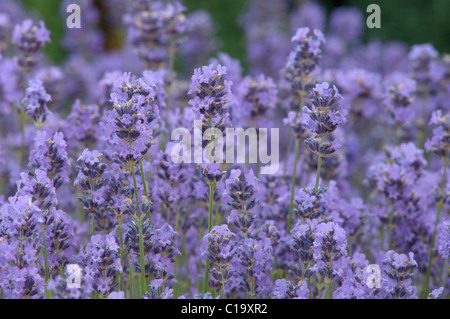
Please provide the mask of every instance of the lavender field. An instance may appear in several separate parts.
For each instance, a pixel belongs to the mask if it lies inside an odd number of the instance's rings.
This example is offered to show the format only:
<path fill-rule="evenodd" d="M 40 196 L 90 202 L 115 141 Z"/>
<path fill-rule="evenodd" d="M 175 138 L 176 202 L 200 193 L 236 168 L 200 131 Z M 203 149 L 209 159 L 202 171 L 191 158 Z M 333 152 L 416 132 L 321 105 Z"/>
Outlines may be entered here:
<path fill-rule="evenodd" d="M 354 7 L 339 7 L 328 13 L 319 2 L 307 1 L 287 10 L 287 1 L 251 0 L 246 12 L 238 18 L 245 35 L 246 62 L 221 51 L 215 21 L 207 10 L 189 11 L 178 1 L 132 0 L 103 0 L 101 11 L 93 0 L 63 1 L 59 14 L 67 25 L 62 43 L 67 54 L 61 64 L 52 63 L 43 53 L 53 42 L 53 33 L 36 14 L 27 14 L 17 0 L 0 0 L 0 299 L 435 299 L 450 297 L 450 183 L 448 163 L 450 158 L 450 55 L 439 51 L 430 43 L 405 44 L 399 41 L 381 42 L 376 39 L 363 40 L 368 14 Z M 113 46 L 98 26 L 107 24 L 124 42 Z M 77 25 L 77 8 L 66 10 L 72 3 L 77 3 L 82 24 Z"/>

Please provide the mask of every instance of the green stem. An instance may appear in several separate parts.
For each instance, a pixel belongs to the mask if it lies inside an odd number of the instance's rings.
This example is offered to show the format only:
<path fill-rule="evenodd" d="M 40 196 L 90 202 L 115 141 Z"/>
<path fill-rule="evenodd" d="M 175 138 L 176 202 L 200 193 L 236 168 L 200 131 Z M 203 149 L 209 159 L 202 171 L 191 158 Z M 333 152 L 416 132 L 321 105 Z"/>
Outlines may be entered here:
<path fill-rule="evenodd" d="M 133 267 L 132 263 L 129 263 L 130 267 L 129 268 L 129 289 L 130 299 L 132 299 L 134 298 L 133 289 Z"/>
<path fill-rule="evenodd" d="M 210 233 L 212 229 L 213 217 L 213 211 L 214 189 L 214 185 L 210 185 L 209 188 L 209 212 L 208 229 L 208 233 Z"/>
<path fill-rule="evenodd" d="M 24 167 L 25 157 L 25 129 L 27 117 L 26 113 L 22 110 L 20 114 L 21 120 L 21 140 L 20 159 L 20 170 L 22 171 Z"/>
<path fill-rule="evenodd" d="M 291 191 L 291 196 L 290 200 L 289 213 L 287 225 L 287 230 L 289 233 L 291 226 L 292 222 L 292 218 L 293 204 L 295 194 L 296 176 L 298 157 L 300 141 L 300 137 L 296 137 L 295 154 L 294 161 L 292 178 Z M 302 110 L 305 95 L 303 89 L 300 93 L 300 101 L 299 110 L 298 112 L 301 117 L 303 111 Z M 289 143 L 288 145 L 288 152 L 289 150 Z M 287 166 L 287 161 L 286 164 Z"/>
<path fill-rule="evenodd" d="M 213 215 L 213 207 L 214 189 L 214 185 L 210 183 L 209 188 L 209 211 L 208 230 L 208 234 L 210 233 L 212 229 Z M 209 279 L 208 273 L 208 269 L 210 265 L 210 261 L 208 257 L 206 257 L 206 261 L 204 279 L 204 292 L 206 293 L 208 289 L 208 277 Z"/>
<path fill-rule="evenodd" d="M 328 281 L 329 280 L 327 280 L 324 293 L 324 299 L 329 299 L 329 289 L 330 285 Z"/>
<path fill-rule="evenodd" d="M 388 232 L 388 250 L 391 250 L 393 245 L 393 241 L 392 240 L 394 225 L 393 221 L 394 217 L 394 205 L 392 205 L 392 209 L 390 213 L 389 219 Z"/>
<path fill-rule="evenodd" d="M 166 221 L 167 225 L 169 225 L 170 219 L 170 206 L 166 206 Z"/>
<path fill-rule="evenodd" d="M 437 212 L 432 239 L 430 250 L 428 265 L 425 282 L 424 293 L 423 297 L 426 298 L 429 293 L 429 282 L 431 273 L 431 269 L 434 252 L 433 252 L 435 244 L 438 225 L 441 212 L 444 205 L 444 199 L 446 183 L 446 177 L 448 165 L 449 156 L 449 152 L 448 150 L 445 156 L 445 161 L 442 181 L 441 190 L 441 194 L 442 198 L 437 204 Z"/>
<path fill-rule="evenodd" d="M 141 267 L 140 275 L 142 287 L 142 295 L 147 291 L 145 277 L 145 258 L 143 240 L 143 236 L 142 217 L 140 209 L 140 205 L 138 195 L 138 191 L 136 179 L 135 174 L 135 170 L 134 165 L 131 165 L 131 169 L 133 180 L 135 192 L 135 197 L 138 216 L 139 239 L 140 255 L 140 269 Z"/>
<path fill-rule="evenodd" d="M 182 240 L 182 247 L 185 259 L 185 268 L 186 274 L 187 290 L 189 297 L 191 293 L 190 288 L 191 290 L 191 285 L 189 267 L 189 261 L 187 248 L 186 243 L 186 236 L 184 233 Z"/>
<path fill-rule="evenodd" d="M 308 282 L 309 298 L 310 299 L 312 299 L 312 291 L 311 278 L 308 278 L 307 282 Z"/>
<path fill-rule="evenodd" d="M 140 170 L 141 176 L 142 181 L 144 190 L 144 194 L 146 197 L 148 196 L 146 182 L 145 172 L 144 172 L 142 159 L 139 159 Z"/>
<path fill-rule="evenodd" d="M 287 140 L 286 149 L 284 165 L 283 170 L 283 174 L 285 175 L 287 174 L 287 170 L 289 159 L 290 146 L 292 137 L 292 131 L 293 130 L 289 129 Z"/>
<path fill-rule="evenodd" d="M 143 164 L 142 159 L 139 159 L 140 170 L 141 174 L 142 184 L 143 182 L 144 194 L 147 198 L 148 196 L 147 185 L 147 182 L 144 169 L 143 168 Z M 151 214 L 150 209 L 147 214 L 147 216 L 149 220 L 150 226 L 152 223 Z"/>
<path fill-rule="evenodd" d="M 395 124 L 394 141 L 394 146 L 398 145 L 399 144 L 399 140 L 400 134 L 399 135 L 400 128 L 400 124 L 396 122 Z"/>
<path fill-rule="evenodd" d="M 297 168 L 298 157 L 300 141 L 300 138 L 296 138 L 295 151 L 295 156 L 293 168 L 292 182 L 291 187 L 291 194 L 290 199 L 289 212 L 287 226 L 287 232 L 289 232 L 291 228 L 292 222 L 292 215 L 294 203 L 295 189 L 296 182 Z"/>

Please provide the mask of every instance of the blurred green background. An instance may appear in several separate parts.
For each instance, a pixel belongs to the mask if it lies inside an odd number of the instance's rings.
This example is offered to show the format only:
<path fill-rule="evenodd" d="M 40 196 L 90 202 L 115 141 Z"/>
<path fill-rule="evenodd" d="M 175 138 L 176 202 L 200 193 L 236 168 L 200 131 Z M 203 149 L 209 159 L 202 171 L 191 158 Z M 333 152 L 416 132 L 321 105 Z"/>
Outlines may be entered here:
<path fill-rule="evenodd" d="M 367 18 L 366 8 L 370 3 L 377 3 L 381 8 L 381 29 L 365 29 L 364 39 L 377 38 L 382 41 L 395 40 L 401 40 L 408 44 L 431 42 L 441 53 L 450 51 L 450 21 L 449 17 L 450 9 L 450 0 L 327 0 L 318 1 L 325 5 L 329 14 L 332 9 L 339 6 L 355 6 L 360 8 Z M 217 36 L 222 42 L 221 50 L 227 52 L 232 56 L 245 61 L 245 33 L 237 22 L 238 17 L 245 11 L 249 2 L 245 0 L 185 0 L 183 2 L 190 12 L 200 9 L 209 10 L 218 28 Z M 60 7 L 62 0 L 21 0 L 29 12 L 35 11 L 39 12 L 45 21 L 47 26 L 52 32 L 53 43 L 45 48 L 45 52 L 53 62 L 60 62 L 64 57 L 66 53 L 60 44 L 60 40 L 64 32 L 64 22 L 60 13 Z M 290 0 L 296 3 L 300 0 Z"/>

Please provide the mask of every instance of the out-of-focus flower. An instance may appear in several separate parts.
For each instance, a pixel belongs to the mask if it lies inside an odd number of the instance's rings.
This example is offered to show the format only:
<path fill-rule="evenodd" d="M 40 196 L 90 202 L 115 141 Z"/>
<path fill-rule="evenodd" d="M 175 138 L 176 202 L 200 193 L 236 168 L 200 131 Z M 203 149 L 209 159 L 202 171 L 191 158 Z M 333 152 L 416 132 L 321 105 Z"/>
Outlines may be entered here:
<path fill-rule="evenodd" d="M 12 37 L 12 41 L 15 43 L 22 54 L 18 59 L 19 64 L 27 73 L 36 66 L 38 62 L 38 58 L 37 54 L 40 50 L 46 43 L 51 42 L 50 37 L 50 31 L 47 30 L 43 21 L 39 22 L 39 26 L 33 24 L 32 20 L 26 20 L 21 24 L 15 26 Z"/>
<path fill-rule="evenodd" d="M 51 96 L 47 94 L 40 80 L 31 80 L 27 89 L 26 90 L 26 95 L 22 102 L 24 105 L 26 110 L 26 114 L 30 115 L 36 125 L 40 128 L 43 126 L 50 112 L 47 107 L 47 103 L 51 101 Z"/>

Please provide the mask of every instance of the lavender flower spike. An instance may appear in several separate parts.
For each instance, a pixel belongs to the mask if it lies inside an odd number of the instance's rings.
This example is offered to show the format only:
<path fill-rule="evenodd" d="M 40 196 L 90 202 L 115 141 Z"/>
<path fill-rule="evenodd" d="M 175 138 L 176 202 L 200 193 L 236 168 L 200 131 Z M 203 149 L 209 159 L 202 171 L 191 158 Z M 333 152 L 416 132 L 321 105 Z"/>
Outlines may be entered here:
<path fill-rule="evenodd" d="M 51 96 L 47 94 L 40 80 L 32 80 L 29 82 L 29 86 L 26 90 L 26 95 L 22 102 L 24 105 L 26 110 L 26 114 L 31 116 L 35 124 L 38 128 L 42 128 L 50 112 L 47 107 L 47 103 L 51 101 Z"/>

